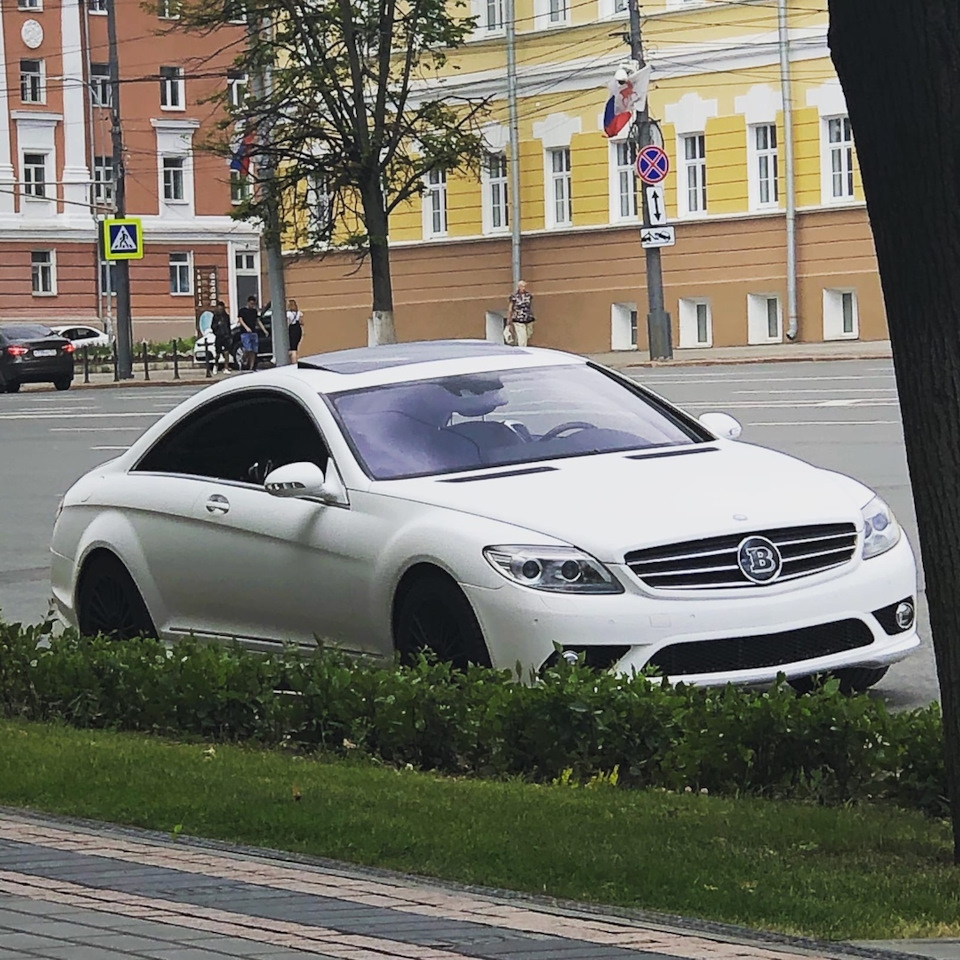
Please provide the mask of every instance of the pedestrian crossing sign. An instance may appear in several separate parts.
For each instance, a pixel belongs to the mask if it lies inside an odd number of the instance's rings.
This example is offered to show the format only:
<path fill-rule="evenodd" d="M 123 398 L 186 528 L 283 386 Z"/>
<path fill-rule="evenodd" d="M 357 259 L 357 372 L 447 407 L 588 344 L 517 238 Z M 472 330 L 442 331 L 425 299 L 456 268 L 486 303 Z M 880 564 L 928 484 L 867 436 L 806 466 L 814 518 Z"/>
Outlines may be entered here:
<path fill-rule="evenodd" d="M 143 258 L 143 245 L 142 222 L 140 218 L 113 218 L 103 220 L 103 243 L 105 259 L 113 261 L 122 260 L 139 259 Z"/>

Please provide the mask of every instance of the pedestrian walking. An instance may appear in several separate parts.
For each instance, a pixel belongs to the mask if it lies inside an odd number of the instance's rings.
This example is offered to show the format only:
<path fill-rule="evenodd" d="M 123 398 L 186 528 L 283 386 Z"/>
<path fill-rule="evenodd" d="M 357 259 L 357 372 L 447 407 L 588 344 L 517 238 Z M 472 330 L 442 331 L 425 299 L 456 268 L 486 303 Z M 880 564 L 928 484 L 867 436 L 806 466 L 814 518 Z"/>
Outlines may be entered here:
<path fill-rule="evenodd" d="M 296 300 L 292 298 L 288 300 L 286 318 L 287 316 L 289 343 L 289 359 L 291 364 L 296 364 L 298 360 L 298 349 L 302 336 L 303 329 L 302 322 L 303 315 L 299 308 Z"/>
<path fill-rule="evenodd" d="M 267 332 L 262 322 L 257 304 L 257 298 L 252 295 L 247 298 L 247 303 L 245 307 L 240 309 L 238 314 L 241 330 L 241 343 L 244 363 L 249 370 L 255 370 L 259 348 L 259 335 L 261 331 L 266 338 Z"/>
<path fill-rule="evenodd" d="M 215 338 L 214 359 L 218 372 L 228 368 L 230 359 L 231 341 L 231 322 L 224 301 L 218 301 L 216 305 L 211 323 L 211 329 Z"/>
<path fill-rule="evenodd" d="M 535 319 L 532 306 L 532 296 L 528 291 L 525 280 L 519 280 L 516 290 L 509 298 L 509 305 L 504 332 L 504 339 L 507 344 L 523 347 L 527 346 L 532 338 Z"/>

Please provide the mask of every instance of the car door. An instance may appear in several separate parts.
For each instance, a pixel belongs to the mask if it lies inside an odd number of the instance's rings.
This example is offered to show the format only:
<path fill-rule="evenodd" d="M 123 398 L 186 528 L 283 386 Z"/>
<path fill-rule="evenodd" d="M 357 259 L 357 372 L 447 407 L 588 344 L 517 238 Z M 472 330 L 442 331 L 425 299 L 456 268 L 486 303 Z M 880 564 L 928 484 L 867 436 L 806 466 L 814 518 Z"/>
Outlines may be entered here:
<path fill-rule="evenodd" d="M 371 565 L 352 550 L 350 505 L 271 497 L 262 485 L 270 469 L 303 459 L 332 470 L 327 447 L 310 412 L 294 397 L 280 390 L 250 389 L 216 400 L 206 416 L 182 431 L 168 461 L 174 472 L 195 475 L 197 494 L 193 504 L 193 526 L 186 565 L 195 579 L 190 595 L 180 594 L 185 629 L 204 622 L 210 632 L 259 644 L 290 642 L 312 646 L 315 636 L 346 641 L 350 649 L 368 649 L 368 644 L 350 631 L 355 611 L 364 601 L 363 575 Z"/>

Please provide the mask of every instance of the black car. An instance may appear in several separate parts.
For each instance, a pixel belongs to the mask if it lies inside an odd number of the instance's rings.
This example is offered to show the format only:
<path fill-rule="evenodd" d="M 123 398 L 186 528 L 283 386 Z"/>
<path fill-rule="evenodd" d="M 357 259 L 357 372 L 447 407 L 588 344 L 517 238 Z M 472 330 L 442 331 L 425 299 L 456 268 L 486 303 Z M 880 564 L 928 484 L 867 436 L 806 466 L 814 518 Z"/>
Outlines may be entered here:
<path fill-rule="evenodd" d="M 67 339 L 56 334 L 48 326 L 27 322 L 0 323 L 0 392 L 16 393 L 23 383 L 52 382 L 58 391 L 70 389 L 74 374 L 74 345 Z"/>

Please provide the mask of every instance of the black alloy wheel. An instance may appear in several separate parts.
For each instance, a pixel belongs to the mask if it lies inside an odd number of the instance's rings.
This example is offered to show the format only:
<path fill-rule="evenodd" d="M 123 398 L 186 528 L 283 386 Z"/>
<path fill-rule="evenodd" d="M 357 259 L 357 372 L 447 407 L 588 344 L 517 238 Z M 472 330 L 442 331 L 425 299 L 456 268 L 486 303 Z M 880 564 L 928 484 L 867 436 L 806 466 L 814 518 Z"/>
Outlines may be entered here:
<path fill-rule="evenodd" d="M 489 667 L 491 662 L 479 623 L 467 598 L 452 579 L 439 571 L 421 573 L 407 587 L 398 599 L 395 617 L 395 644 L 403 663 L 411 664 L 423 650 L 429 650 L 441 661 L 449 662 L 456 668 L 465 670 L 469 663 Z"/>
<path fill-rule="evenodd" d="M 77 594 L 77 608 L 80 633 L 86 636 L 104 635 L 123 640 L 135 637 L 157 637 L 157 632 L 139 590 L 122 562 L 111 554 L 101 553 L 90 560 L 82 574 Z"/>

